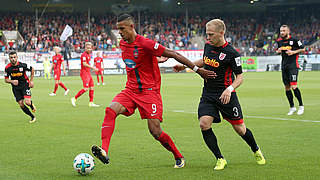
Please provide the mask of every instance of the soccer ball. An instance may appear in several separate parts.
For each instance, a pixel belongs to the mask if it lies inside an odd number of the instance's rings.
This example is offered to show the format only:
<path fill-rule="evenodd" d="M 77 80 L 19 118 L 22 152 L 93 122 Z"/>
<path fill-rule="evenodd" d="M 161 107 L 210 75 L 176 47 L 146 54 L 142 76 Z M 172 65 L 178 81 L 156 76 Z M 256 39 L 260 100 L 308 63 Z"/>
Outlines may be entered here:
<path fill-rule="evenodd" d="M 73 166 L 74 168 L 78 173 L 82 175 L 86 175 L 90 173 L 94 169 L 95 165 L 94 158 L 89 154 L 85 153 L 81 153 L 76 156 L 73 162 Z"/>

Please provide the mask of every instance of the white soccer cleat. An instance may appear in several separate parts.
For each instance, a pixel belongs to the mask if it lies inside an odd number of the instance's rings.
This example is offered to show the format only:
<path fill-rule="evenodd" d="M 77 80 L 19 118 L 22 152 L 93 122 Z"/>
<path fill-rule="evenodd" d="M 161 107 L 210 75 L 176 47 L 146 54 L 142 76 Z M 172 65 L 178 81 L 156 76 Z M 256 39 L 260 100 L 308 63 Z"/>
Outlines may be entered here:
<path fill-rule="evenodd" d="M 76 100 L 74 96 L 72 99 L 71 97 L 71 102 L 74 107 L 76 107 Z"/>
<path fill-rule="evenodd" d="M 36 122 L 36 117 L 32 118 L 29 122 L 30 124 Z"/>
<path fill-rule="evenodd" d="M 102 83 L 102 85 L 105 85 L 105 83 Z"/>
<path fill-rule="evenodd" d="M 49 96 L 56 96 L 56 94 L 54 93 L 50 93 Z"/>
<path fill-rule="evenodd" d="M 297 115 L 302 115 L 304 112 L 304 106 L 299 106 L 299 108 L 297 112 Z"/>
<path fill-rule="evenodd" d="M 99 107 L 101 106 L 93 103 L 94 102 L 89 102 L 89 107 Z"/>
<path fill-rule="evenodd" d="M 294 111 L 295 113 L 297 109 L 295 108 L 297 107 L 292 107 L 288 110 L 290 111 L 286 114 L 289 115 L 293 115 Z"/>
<path fill-rule="evenodd" d="M 97 83 L 98 87 L 100 84 L 101 83 Z"/>
<path fill-rule="evenodd" d="M 67 89 L 64 94 L 66 97 L 67 93 L 68 95 L 69 89 Z"/>

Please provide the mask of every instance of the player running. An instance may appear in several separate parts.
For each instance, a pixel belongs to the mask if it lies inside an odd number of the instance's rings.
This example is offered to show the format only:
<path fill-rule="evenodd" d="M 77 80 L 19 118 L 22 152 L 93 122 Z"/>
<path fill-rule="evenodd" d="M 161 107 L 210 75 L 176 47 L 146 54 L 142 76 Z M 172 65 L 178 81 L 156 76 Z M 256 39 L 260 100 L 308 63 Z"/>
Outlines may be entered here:
<path fill-rule="evenodd" d="M 98 70 L 99 71 L 95 71 L 97 78 L 97 85 L 100 85 L 99 78 L 99 74 L 101 77 L 101 84 L 104 85 L 105 85 L 103 77 L 103 73 L 104 67 L 103 58 L 100 57 L 100 52 L 97 52 L 97 56 L 98 57 L 94 58 L 94 65 Z"/>
<path fill-rule="evenodd" d="M 34 123 L 36 121 L 36 117 L 31 113 L 29 109 L 25 104 L 29 106 L 31 108 L 32 112 L 36 112 L 36 108 L 31 99 L 31 92 L 30 88 L 33 88 L 34 84 L 33 81 L 34 73 L 34 69 L 26 64 L 18 61 L 18 57 L 16 52 L 10 52 L 9 55 L 10 62 L 5 68 L 5 81 L 6 83 L 10 83 L 12 86 L 12 91 L 15 97 L 17 102 L 24 113 L 31 117 L 30 123 Z M 30 80 L 26 74 L 26 71 L 31 71 Z"/>
<path fill-rule="evenodd" d="M 149 130 L 153 137 L 157 140 L 169 151 L 174 155 L 175 161 L 174 168 L 181 168 L 185 166 L 185 161 L 183 155 L 180 153 L 169 135 L 164 132 L 161 127 L 163 109 L 162 100 L 160 92 L 161 80 L 157 57 L 162 56 L 173 58 L 191 68 L 204 78 L 213 78 L 215 73 L 199 68 L 186 58 L 175 51 L 167 49 L 163 46 L 136 33 L 134 26 L 133 17 L 127 14 L 125 14 L 118 17 L 117 28 L 122 38 L 120 42 L 120 47 L 122 51 L 122 59 L 126 65 L 127 77 L 127 81 L 125 89 L 115 96 L 110 105 L 105 111 L 105 117 L 102 125 L 101 134 L 102 146 L 92 146 L 92 154 L 107 165 L 109 162 L 108 152 L 109 148 L 110 140 L 114 130 L 116 117 L 120 114 L 127 116 L 131 116 L 135 111 L 136 107 L 139 110 L 141 119 L 147 119 L 147 123 Z"/>
<path fill-rule="evenodd" d="M 71 99 L 71 102 L 74 107 L 76 106 L 76 100 L 84 93 L 89 90 L 89 97 L 90 101 L 89 103 L 89 107 L 97 107 L 101 106 L 99 105 L 94 104 L 93 100 L 94 96 L 94 83 L 92 77 L 90 73 L 90 69 L 92 69 L 96 71 L 98 71 L 98 69 L 92 66 L 90 66 L 91 54 L 92 50 L 92 46 L 93 46 L 91 42 L 86 42 L 85 45 L 85 52 L 83 53 L 82 54 L 80 58 L 81 62 L 81 65 L 80 76 L 83 82 L 83 89 L 80 90 L 76 95 L 76 96 Z"/>
<path fill-rule="evenodd" d="M 291 89 L 293 90 L 295 96 L 298 100 L 299 104 L 299 108 L 297 114 L 298 115 L 302 115 L 304 112 L 304 108 L 302 100 L 301 93 L 298 87 L 297 86 L 299 67 L 298 61 L 299 53 L 303 52 L 305 51 L 303 45 L 300 41 L 295 39 L 291 37 L 289 27 L 286 25 L 282 25 L 280 28 L 280 37 L 277 41 L 278 46 L 277 53 L 281 53 L 282 59 L 281 67 L 282 69 L 282 79 L 285 87 L 285 91 L 290 107 L 289 111 L 286 115 L 292 115 L 297 110 L 295 106 L 294 107 L 293 95 Z"/>
<path fill-rule="evenodd" d="M 60 53 L 61 52 L 61 48 L 56 46 L 53 49 L 55 53 L 55 54 L 52 58 L 52 63 L 50 71 L 51 73 L 53 68 L 54 72 L 54 76 L 55 84 L 54 91 L 48 95 L 52 96 L 56 96 L 56 92 L 58 88 L 59 84 L 65 91 L 64 95 L 67 95 L 69 91 L 64 84 L 60 81 L 61 71 L 61 64 L 62 66 L 64 75 L 66 75 L 65 67 L 63 57 Z"/>
<path fill-rule="evenodd" d="M 266 163 L 261 151 L 257 144 L 251 131 L 244 124 L 241 107 L 236 94 L 235 89 L 241 85 L 243 78 L 240 56 L 238 52 L 226 41 L 224 36 L 226 29 L 224 22 L 219 19 L 213 19 L 206 24 L 206 32 L 208 41 L 205 45 L 203 59 L 193 62 L 198 66 L 217 73 L 217 77 L 214 79 L 209 79 L 204 82 L 204 86 L 198 109 L 198 118 L 200 122 L 200 126 L 205 143 L 215 156 L 217 160 L 214 170 L 223 170 L 227 164 L 227 162 L 220 151 L 216 137 L 212 129 L 212 123 L 220 123 L 221 121 L 219 113 L 231 124 L 233 128 L 251 148 L 258 164 L 264 164 Z M 176 65 L 173 69 L 177 72 L 185 69 L 185 66 L 181 65 Z M 233 74 L 237 77 L 235 79 Z"/>

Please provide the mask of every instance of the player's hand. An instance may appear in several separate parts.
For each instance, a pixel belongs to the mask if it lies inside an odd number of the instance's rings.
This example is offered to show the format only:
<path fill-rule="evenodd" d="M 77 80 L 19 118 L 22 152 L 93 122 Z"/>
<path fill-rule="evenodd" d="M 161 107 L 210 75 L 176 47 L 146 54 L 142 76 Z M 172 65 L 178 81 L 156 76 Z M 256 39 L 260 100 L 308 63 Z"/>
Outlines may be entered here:
<path fill-rule="evenodd" d="M 15 86 L 19 85 L 18 84 L 18 80 L 12 80 L 11 83 L 12 84 Z"/>
<path fill-rule="evenodd" d="M 178 64 L 174 66 L 173 67 L 173 71 L 175 72 L 179 72 L 185 69 L 186 67 L 184 65 Z"/>
<path fill-rule="evenodd" d="M 215 78 L 217 77 L 216 73 L 213 71 L 206 70 L 203 68 L 199 68 L 196 73 L 198 73 L 202 78 L 206 80 L 206 79 L 210 79 Z"/>
<path fill-rule="evenodd" d="M 278 53 L 281 53 L 282 49 L 281 51 L 281 48 L 279 48 L 275 51 Z"/>
<path fill-rule="evenodd" d="M 66 71 L 63 71 L 64 75 L 65 77 L 66 75 Z"/>
<path fill-rule="evenodd" d="M 34 87 L 34 85 L 33 81 L 30 81 L 29 83 L 29 87 L 32 88 Z"/>
<path fill-rule="evenodd" d="M 222 104 L 228 104 L 230 102 L 231 94 L 230 90 L 229 89 L 225 89 L 224 91 L 219 98 Z"/>
<path fill-rule="evenodd" d="M 157 57 L 158 64 L 159 63 L 164 63 L 165 62 L 170 58 L 162 56 L 161 57 Z"/>
<path fill-rule="evenodd" d="M 293 52 L 295 51 L 288 50 L 287 49 L 286 53 L 289 57 L 290 56 L 296 53 Z"/>
<path fill-rule="evenodd" d="M 99 71 L 99 69 L 95 67 L 93 67 L 94 72 L 95 71 Z"/>

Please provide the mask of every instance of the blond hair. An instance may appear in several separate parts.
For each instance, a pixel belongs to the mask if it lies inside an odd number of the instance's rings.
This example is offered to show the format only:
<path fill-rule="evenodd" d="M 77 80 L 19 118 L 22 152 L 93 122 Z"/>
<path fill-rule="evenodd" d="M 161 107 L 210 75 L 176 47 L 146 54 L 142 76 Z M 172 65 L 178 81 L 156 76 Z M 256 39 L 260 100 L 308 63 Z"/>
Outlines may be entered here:
<path fill-rule="evenodd" d="M 55 49 L 59 52 L 61 52 L 61 48 L 57 46 L 54 46 L 53 48 L 55 51 Z"/>
<path fill-rule="evenodd" d="M 224 21 L 220 19 L 213 19 L 206 23 L 206 27 L 214 26 L 215 31 L 219 32 L 223 31 L 224 32 L 226 31 L 226 27 Z"/>

